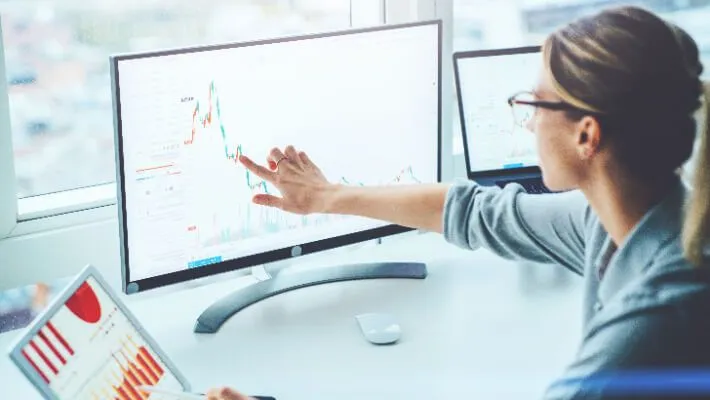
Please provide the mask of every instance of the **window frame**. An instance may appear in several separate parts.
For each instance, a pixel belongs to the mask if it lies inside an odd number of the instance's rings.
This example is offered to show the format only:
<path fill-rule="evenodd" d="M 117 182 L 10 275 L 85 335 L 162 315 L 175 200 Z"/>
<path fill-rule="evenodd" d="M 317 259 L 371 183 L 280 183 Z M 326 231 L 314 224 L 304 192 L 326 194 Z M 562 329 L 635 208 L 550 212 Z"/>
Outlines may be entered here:
<path fill-rule="evenodd" d="M 1 80 L 0 87 L 0 141 L 0 240 L 25 235 L 114 219 L 117 215 L 116 210 L 117 186 L 115 182 L 87 187 L 17 199 L 12 136 L 9 120 L 9 98 L 5 80 Z M 451 0 L 379 0 L 367 2 L 356 0 L 350 0 L 351 9 L 359 5 L 375 6 L 381 10 L 380 15 L 381 23 L 395 23 L 407 21 L 439 18 L 439 8 Z M 441 143 L 444 154 L 451 154 L 451 137 Z M 450 49 L 444 49 L 444 70 L 448 71 Z M 4 75 L 4 60 L 1 60 L 0 71 Z M 444 166 L 444 177 L 451 168 Z M 4 54 L 0 39 L 0 57 Z M 445 43 L 452 41 L 445 34 Z M 446 72 L 444 79 L 451 79 Z M 445 127 L 449 118 L 444 118 Z M 353 24 L 351 11 L 351 26 L 358 26 Z M 444 157 L 448 164 L 448 157 Z"/>
<path fill-rule="evenodd" d="M 12 141 L 12 133 L 9 112 L 9 100 L 6 79 L 1 79 L 0 82 L 0 238 L 9 235 L 15 227 L 18 221 L 18 204 L 14 163 L 14 157 Z M 4 50 L 4 42 L 0 39 L 0 76 L 6 77 Z M 2 37 L 2 26 L 0 26 L 0 37 Z"/>
<path fill-rule="evenodd" d="M 454 49 L 454 0 L 436 0 L 427 2 L 421 1 L 420 10 L 425 16 L 429 8 L 434 8 L 432 17 L 441 19 L 443 23 L 443 44 L 442 77 L 442 130 L 441 155 L 442 181 L 448 181 L 466 177 L 464 153 L 454 154 L 453 135 L 457 133 L 454 124 L 457 120 L 454 117 L 456 109 L 454 87 L 453 53 Z"/>

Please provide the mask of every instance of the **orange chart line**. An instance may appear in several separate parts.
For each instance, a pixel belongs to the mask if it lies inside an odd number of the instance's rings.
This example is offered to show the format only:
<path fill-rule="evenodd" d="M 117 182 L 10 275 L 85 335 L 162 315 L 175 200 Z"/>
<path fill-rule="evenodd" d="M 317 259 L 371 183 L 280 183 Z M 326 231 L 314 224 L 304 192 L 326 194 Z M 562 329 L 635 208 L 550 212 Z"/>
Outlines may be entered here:
<path fill-rule="evenodd" d="M 141 385 L 153 385 L 156 383 L 151 380 L 143 370 L 138 368 L 135 362 L 134 362 L 126 355 L 124 350 L 121 350 L 121 354 L 123 357 L 128 367 L 127 368 L 130 377 Z"/>
<path fill-rule="evenodd" d="M 135 371 L 135 367 L 133 365 L 129 364 L 127 370 L 126 368 L 122 368 L 123 371 L 125 371 L 124 373 L 130 382 L 131 383 L 135 386 L 140 386 L 143 384 L 138 377 Z"/>
<path fill-rule="evenodd" d="M 136 172 L 141 173 L 139 172 L 144 172 L 161 169 L 169 168 L 174 166 L 175 165 L 171 163 L 171 164 L 158 165 L 158 166 L 147 167 L 141 168 L 136 170 Z"/>
<path fill-rule="evenodd" d="M 139 346 L 135 343 L 129 334 L 128 339 L 132 346 L 133 346 L 139 357 L 138 358 L 142 355 L 144 361 L 147 365 L 149 370 L 154 373 L 158 381 L 164 373 L 163 369 L 145 347 Z"/>
<path fill-rule="evenodd" d="M 138 363 L 151 379 L 153 385 L 157 384 L 159 380 L 159 378 L 155 372 L 148 364 L 144 358 L 142 354 L 138 353 L 137 358 Z"/>
<path fill-rule="evenodd" d="M 122 379 L 115 371 L 111 373 L 113 373 L 114 377 L 119 383 L 119 387 L 123 389 L 126 394 L 133 400 L 144 400 L 143 396 L 139 392 L 139 391 L 125 379 L 125 375 Z"/>

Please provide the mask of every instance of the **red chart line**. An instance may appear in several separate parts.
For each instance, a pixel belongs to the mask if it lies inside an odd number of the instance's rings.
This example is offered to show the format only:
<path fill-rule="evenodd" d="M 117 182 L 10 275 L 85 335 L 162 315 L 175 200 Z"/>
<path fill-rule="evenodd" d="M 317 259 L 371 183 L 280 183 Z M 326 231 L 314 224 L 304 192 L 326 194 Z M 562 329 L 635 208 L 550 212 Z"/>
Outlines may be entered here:
<path fill-rule="evenodd" d="M 140 168 L 136 170 L 137 173 L 151 171 L 156 170 L 169 168 L 174 166 L 174 164 L 163 164 L 165 165 L 161 165 L 149 167 Z"/>
<path fill-rule="evenodd" d="M 143 384 L 142 383 L 131 368 L 131 366 L 130 365 L 128 369 L 122 368 L 125 372 L 124 372 L 129 381 L 135 386 L 140 386 Z"/>
<path fill-rule="evenodd" d="M 135 388 L 143 384 L 133 371 L 133 367 L 130 362 L 127 362 L 128 366 L 127 367 L 122 364 L 114 354 L 114 359 L 116 363 L 119 367 L 121 371 L 123 378 L 123 385 L 127 387 L 137 399 L 141 400 L 144 399 L 144 395 Z"/>
<path fill-rule="evenodd" d="M 34 361 L 27 353 L 24 349 L 21 352 L 25 358 L 42 378 L 45 382 L 45 383 L 49 384 L 49 380 L 47 377 L 37 365 Z"/>
<path fill-rule="evenodd" d="M 151 384 L 150 382 L 146 380 L 144 376 L 141 376 L 140 371 L 137 370 L 134 365 L 129 365 L 129 369 L 128 371 L 131 378 L 136 386 L 148 385 L 152 385 Z"/>
<path fill-rule="evenodd" d="M 35 352 L 40 356 L 43 361 L 52 371 L 56 376 L 58 373 L 58 368 L 53 365 L 53 364 L 40 348 L 37 345 L 34 340 L 30 340 L 30 345 Z"/>
<path fill-rule="evenodd" d="M 154 368 L 158 376 L 162 376 L 164 372 L 162 368 L 159 364 L 154 358 L 146 349 L 145 347 L 141 347 L 139 351 L 142 355 L 143 354 Z"/>
<path fill-rule="evenodd" d="M 127 379 L 125 375 L 120 376 L 114 371 L 111 372 L 114 374 L 114 379 L 120 382 L 120 387 L 124 389 L 124 390 L 129 396 L 133 400 L 144 400 L 140 393 L 138 391 Z"/>
<path fill-rule="evenodd" d="M 74 355 L 74 352 L 71 346 L 67 342 L 61 334 L 54 326 L 51 321 L 47 323 L 47 327 L 57 339 L 66 349 L 70 354 L 70 355 Z"/>
<path fill-rule="evenodd" d="M 154 385 L 154 382 L 146 375 L 144 371 L 140 369 L 136 366 L 132 364 L 131 365 L 131 366 L 138 374 L 142 383 L 146 385 L 150 386 Z"/>
<path fill-rule="evenodd" d="M 138 354 L 137 357 L 138 362 L 142 369 L 145 370 L 150 377 L 153 383 L 153 384 L 157 384 L 159 380 L 159 378 L 155 372 L 153 370 L 148 364 L 144 358 L 142 354 Z"/>
<path fill-rule="evenodd" d="M 42 340 L 50 349 L 55 356 L 59 359 L 62 364 L 62 365 L 66 365 L 66 360 L 60 353 L 56 348 L 53 343 L 51 343 L 45 333 L 41 330 L 37 333 Z"/>
<path fill-rule="evenodd" d="M 123 388 L 113 386 L 114 390 L 118 393 L 121 400 L 134 400 L 130 398 Z"/>
<path fill-rule="evenodd" d="M 146 385 L 150 386 L 153 385 L 152 381 L 148 378 L 144 372 L 138 368 L 134 362 L 127 356 L 123 350 L 119 351 L 127 364 L 127 369 L 130 373 L 130 376 L 140 385 Z"/>
<path fill-rule="evenodd" d="M 139 400 L 143 400 L 143 397 L 139 394 L 138 390 L 134 388 L 131 384 L 126 383 L 125 381 L 122 386 L 123 387 L 128 391 L 132 399 Z"/>

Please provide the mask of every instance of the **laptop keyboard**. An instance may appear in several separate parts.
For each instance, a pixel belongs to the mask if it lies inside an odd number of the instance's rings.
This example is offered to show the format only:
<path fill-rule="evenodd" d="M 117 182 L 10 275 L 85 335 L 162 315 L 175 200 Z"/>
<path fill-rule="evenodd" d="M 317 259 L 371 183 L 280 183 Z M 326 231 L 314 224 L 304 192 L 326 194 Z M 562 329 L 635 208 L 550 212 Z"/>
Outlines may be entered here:
<path fill-rule="evenodd" d="M 524 188 L 527 193 L 536 194 L 552 193 L 547 187 L 545 187 L 541 179 L 537 178 L 528 178 L 526 179 L 520 179 L 505 181 L 497 181 L 496 183 L 499 187 L 503 187 L 507 184 L 513 182 L 520 184 Z"/>

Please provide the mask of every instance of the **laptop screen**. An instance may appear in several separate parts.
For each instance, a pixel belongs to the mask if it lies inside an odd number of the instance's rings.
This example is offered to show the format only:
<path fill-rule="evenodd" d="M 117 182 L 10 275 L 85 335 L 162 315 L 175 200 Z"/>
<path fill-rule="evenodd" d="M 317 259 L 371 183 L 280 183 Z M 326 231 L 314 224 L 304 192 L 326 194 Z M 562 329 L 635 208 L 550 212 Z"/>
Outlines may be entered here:
<path fill-rule="evenodd" d="M 464 116 L 463 121 L 465 125 L 463 130 L 470 172 L 492 171 L 525 167 L 538 166 L 538 161 L 534 134 L 526 129 L 515 125 L 512 110 L 507 102 L 508 98 L 517 92 L 533 90 L 542 63 L 539 49 L 527 48 L 510 55 L 514 51 L 501 51 L 499 55 L 494 51 L 461 53 L 457 56 L 456 63 L 460 95 L 460 106 Z"/>

